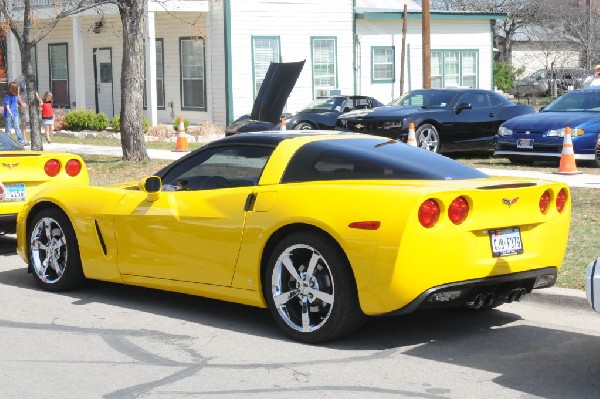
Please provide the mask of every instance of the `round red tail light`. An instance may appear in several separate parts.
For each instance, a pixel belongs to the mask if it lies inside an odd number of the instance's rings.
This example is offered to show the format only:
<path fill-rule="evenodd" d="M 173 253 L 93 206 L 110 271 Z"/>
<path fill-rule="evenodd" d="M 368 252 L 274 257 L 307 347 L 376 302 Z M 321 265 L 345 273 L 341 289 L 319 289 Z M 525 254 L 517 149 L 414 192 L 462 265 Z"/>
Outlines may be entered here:
<path fill-rule="evenodd" d="M 82 165 L 79 161 L 75 159 L 72 159 L 67 162 L 65 166 L 65 170 L 69 176 L 73 177 L 78 175 L 80 173 Z"/>
<path fill-rule="evenodd" d="M 46 162 L 44 166 L 44 170 L 47 175 L 51 177 L 53 177 L 57 176 L 60 171 L 61 167 L 61 166 L 59 161 L 55 159 L 51 159 Z"/>
<path fill-rule="evenodd" d="M 548 209 L 550 202 L 551 198 L 550 194 L 548 190 L 546 190 L 542 195 L 540 198 L 539 204 L 539 208 L 541 213 L 546 213 Z"/>
<path fill-rule="evenodd" d="M 567 201 L 567 194 L 565 189 L 564 188 L 559 191 L 559 192 L 556 199 L 556 207 L 559 212 L 563 212 Z"/>
<path fill-rule="evenodd" d="M 440 210 L 439 206 L 435 200 L 431 199 L 428 199 L 421 204 L 418 213 L 418 217 L 419 221 L 424 227 L 429 228 L 433 226 L 437 223 L 440 214 Z"/>
<path fill-rule="evenodd" d="M 448 212 L 448 216 L 454 224 L 459 224 L 463 222 L 466 218 L 469 210 L 468 204 L 464 197 L 458 197 L 453 200 L 449 207 Z"/>

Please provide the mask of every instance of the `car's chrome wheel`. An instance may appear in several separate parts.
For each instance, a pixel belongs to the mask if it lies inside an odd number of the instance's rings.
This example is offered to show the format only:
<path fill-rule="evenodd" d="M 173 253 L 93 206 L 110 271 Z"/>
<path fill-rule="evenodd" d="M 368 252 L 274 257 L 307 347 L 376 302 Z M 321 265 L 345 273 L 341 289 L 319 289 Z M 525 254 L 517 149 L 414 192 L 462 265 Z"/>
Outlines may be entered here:
<path fill-rule="evenodd" d="M 29 267 L 37 283 L 43 288 L 52 291 L 60 291 L 74 288 L 82 284 L 85 279 L 82 270 L 78 247 L 73 229 L 67 217 L 58 209 L 51 208 L 43 210 L 34 216 L 28 228 Z"/>
<path fill-rule="evenodd" d="M 313 130 L 316 128 L 311 123 L 307 122 L 299 122 L 294 128 L 294 130 Z"/>
<path fill-rule="evenodd" d="M 306 342 L 315 343 L 337 338 L 350 332 L 362 323 L 363 315 L 358 303 L 355 284 L 345 257 L 323 237 L 308 233 L 297 233 L 283 240 L 274 251 L 269 262 L 269 268 L 265 278 L 265 295 L 271 311 L 280 326 L 293 338 Z"/>
<path fill-rule="evenodd" d="M 419 147 L 427 150 L 432 152 L 439 153 L 440 145 L 440 137 L 436 127 L 430 124 L 423 124 L 418 128 L 416 132 L 416 136 L 417 142 Z"/>

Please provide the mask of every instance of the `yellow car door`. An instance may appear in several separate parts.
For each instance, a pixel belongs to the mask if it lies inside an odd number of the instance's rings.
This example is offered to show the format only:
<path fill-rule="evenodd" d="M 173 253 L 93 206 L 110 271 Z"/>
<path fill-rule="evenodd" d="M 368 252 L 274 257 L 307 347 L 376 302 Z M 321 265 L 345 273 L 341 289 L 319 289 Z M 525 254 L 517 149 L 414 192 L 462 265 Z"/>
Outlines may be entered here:
<path fill-rule="evenodd" d="M 118 267 L 123 276 L 138 276 L 230 286 L 241 241 L 245 215 L 244 207 L 247 199 L 255 187 L 233 187 L 210 190 L 161 192 L 157 201 L 149 202 L 143 192 L 135 191 L 123 198 L 115 215 L 114 222 L 115 237 L 118 247 Z"/>

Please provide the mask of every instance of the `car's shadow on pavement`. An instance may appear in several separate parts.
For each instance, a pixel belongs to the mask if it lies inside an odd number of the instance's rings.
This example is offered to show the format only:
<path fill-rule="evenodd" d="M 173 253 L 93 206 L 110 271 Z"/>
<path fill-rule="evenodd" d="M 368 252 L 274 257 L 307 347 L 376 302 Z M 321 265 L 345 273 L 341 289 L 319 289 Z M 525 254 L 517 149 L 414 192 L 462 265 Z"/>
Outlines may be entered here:
<path fill-rule="evenodd" d="M 368 359 L 389 359 L 400 366 L 403 361 L 410 362 L 409 357 L 450 364 L 497 374 L 492 380 L 501 386 L 538 397 L 551 398 L 595 398 L 600 390 L 600 339 L 595 336 L 530 325 L 522 321 L 519 315 L 504 311 L 500 308 L 485 312 L 472 312 L 456 310 L 439 310 L 423 311 L 401 316 L 370 318 L 362 329 L 350 337 L 319 346 L 349 352 L 348 361 L 364 359 L 366 350 Z M 177 319 L 192 323 L 266 338 L 296 345 L 279 331 L 267 310 L 198 297 L 143 288 L 103 282 L 91 282 L 82 289 L 64 293 L 48 293 L 48 301 L 54 294 L 72 298 L 74 306 L 85 306 L 91 303 L 99 303 Z M 24 267 L 0 272 L 0 285 L 14 286 L 24 290 L 41 291 Z"/>

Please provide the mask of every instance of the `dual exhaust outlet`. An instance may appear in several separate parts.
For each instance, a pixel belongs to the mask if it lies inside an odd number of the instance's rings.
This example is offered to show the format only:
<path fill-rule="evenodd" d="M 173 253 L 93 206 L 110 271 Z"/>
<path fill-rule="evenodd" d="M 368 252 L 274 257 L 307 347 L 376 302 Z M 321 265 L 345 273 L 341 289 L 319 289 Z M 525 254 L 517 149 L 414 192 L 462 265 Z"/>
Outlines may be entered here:
<path fill-rule="evenodd" d="M 497 295 L 493 292 L 481 293 L 476 294 L 470 299 L 465 302 L 465 304 L 468 308 L 476 310 L 481 309 L 487 309 L 492 308 L 495 304 L 508 303 L 515 301 L 520 301 L 526 292 L 526 288 L 516 288 L 503 292 Z"/>

